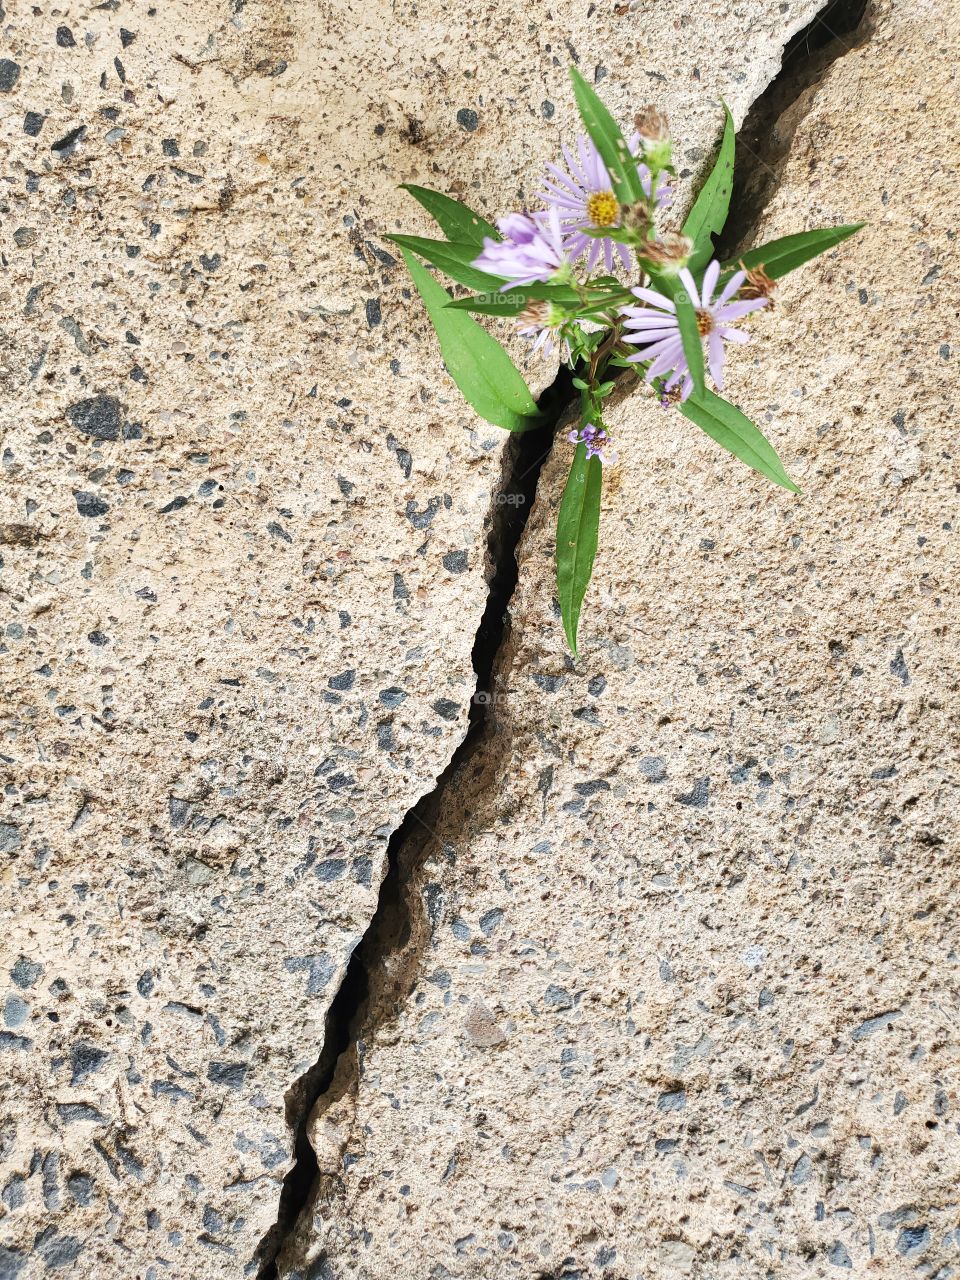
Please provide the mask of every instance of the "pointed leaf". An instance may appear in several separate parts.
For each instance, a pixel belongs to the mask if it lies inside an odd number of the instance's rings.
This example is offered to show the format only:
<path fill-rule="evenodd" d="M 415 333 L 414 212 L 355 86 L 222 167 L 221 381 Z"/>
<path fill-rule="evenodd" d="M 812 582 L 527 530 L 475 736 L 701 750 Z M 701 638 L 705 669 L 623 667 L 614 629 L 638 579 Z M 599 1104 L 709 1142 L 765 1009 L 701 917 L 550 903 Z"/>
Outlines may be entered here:
<path fill-rule="evenodd" d="M 570 72 L 577 107 L 586 130 L 600 153 L 609 174 L 614 192 L 621 204 L 632 204 L 643 197 L 636 163 L 620 130 L 607 108 L 575 67 L 571 67 Z"/>
<path fill-rule="evenodd" d="M 753 422 L 734 405 L 706 389 L 700 393 L 695 392 L 678 406 L 683 414 L 718 443 L 748 465 L 775 483 L 794 493 L 800 493 L 799 489 L 789 478 L 776 452 Z"/>
<path fill-rule="evenodd" d="M 588 291 L 585 305 L 577 293 L 564 285 L 535 284 L 503 288 L 502 292 L 486 293 L 452 301 L 448 305 L 450 309 L 462 310 L 491 315 L 514 316 L 523 311 L 531 302 L 540 300 L 552 302 L 571 314 L 586 315 L 611 309 L 634 300 L 632 294 L 620 285 L 616 291 Z"/>
<path fill-rule="evenodd" d="M 684 224 L 682 231 L 694 241 L 694 252 L 687 265 L 694 274 L 705 266 L 713 254 L 713 237 L 722 230 L 728 215 L 733 179 L 735 144 L 735 128 L 729 109 L 724 102 L 725 122 L 720 148 L 714 167 L 704 183 Z"/>
<path fill-rule="evenodd" d="M 817 256 L 832 249 L 866 225 L 862 222 L 798 233 L 781 238 L 750 250 L 735 261 L 724 264 L 723 277 L 728 278 L 738 268 L 741 260 L 747 268 L 761 266 L 771 279 L 778 279 Z"/>
<path fill-rule="evenodd" d="M 495 227 L 460 201 L 416 184 L 401 184 L 401 188 L 413 196 L 435 220 L 449 240 L 471 243 L 481 247 L 486 236 L 498 240 L 502 238 Z"/>
<path fill-rule="evenodd" d="M 445 309 L 450 295 L 407 250 L 402 249 L 404 260 L 424 303 L 437 334 L 443 359 L 447 369 L 467 401 L 485 421 L 512 431 L 523 431 L 539 425 L 541 417 L 524 379 L 500 344 L 467 314 Z"/>
<path fill-rule="evenodd" d="M 566 309 L 572 310 L 581 304 L 577 294 L 564 285 L 539 285 L 535 284 L 515 287 L 504 286 L 500 292 L 485 293 L 451 301 L 447 306 L 452 310 L 461 310 L 493 315 L 512 316 L 518 315 L 533 301 L 543 300 L 553 302 Z"/>
<path fill-rule="evenodd" d="M 704 390 L 705 369 L 702 340 L 697 322 L 696 305 L 678 276 L 648 271 L 653 287 L 674 302 L 684 354 L 695 392 Z"/>
<path fill-rule="evenodd" d="M 699 330 L 696 310 L 692 299 L 682 287 L 675 290 L 673 299 L 675 304 L 679 329 L 689 373 L 694 385 L 694 394 L 704 391 L 705 370 L 702 340 Z"/>
<path fill-rule="evenodd" d="M 573 655 L 577 657 L 577 634 L 582 602 L 590 580 L 598 543 L 602 478 L 602 465 L 598 457 L 586 458 L 585 446 L 578 443 L 558 512 L 556 547 L 556 562 L 558 595 L 565 634 Z"/>
<path fill-rule="evenodd" d="M 441 270 L 452 279 L 467 287 L 488 292 L 500 292 L 503 287 L 503 280 L 476 268 L 471 265 L 481 252 L 475 244 L 459 242 L 451 242 L 407 235 L 391 235 L 386 237 L 403 250 L 410 250 Z"/>

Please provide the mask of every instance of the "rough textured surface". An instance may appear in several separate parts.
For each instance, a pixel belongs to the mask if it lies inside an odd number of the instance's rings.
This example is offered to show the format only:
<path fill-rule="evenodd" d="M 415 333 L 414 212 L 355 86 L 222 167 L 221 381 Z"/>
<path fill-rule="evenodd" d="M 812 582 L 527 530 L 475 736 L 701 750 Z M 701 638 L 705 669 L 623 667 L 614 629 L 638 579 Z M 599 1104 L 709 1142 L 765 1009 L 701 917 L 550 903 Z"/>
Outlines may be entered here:
<path fill-rule="evenodd" d="M 373 910 L 388 832 L 451 755 L 473 687 L 468 653 L 483 602 L 483 540 L 502 439 L 470 417 L 449 384 L 380 231 L 426 226 L 394 189 L 399 180 L 436 181 L 490 211 L 529 193 L 530 176 L 571 124 L 564 66 L 575 55 L 621 109 L 654 95 L 687 126 L 686 169 L 702 159 L 722 92 L 739 116 L 775 68 L 778 46 L 810 10 L 663 5 L 653 14 L 538 17 L 518 8 L 317 13 L 305 7 L 8 10 L 0 78 L 5 149 L 2 392 L 10 411 L 3 447 L 4 881 L 0 1275 L 243 1275 L 273 1216 L 290 1153 L 283 1094 L 317 1053 L 325 1007 Z M 795 141 L 763 234 L 865 216 L 869 232 L 792 280 L 730 391 L 769 427 L 806 496 L 798 503 L 748 477 L 679 419 L 631 397 L 616 412 L 624 464 L 608 486 L 602 553 L 574 669 L 551 607 L 552 520 L 567 458 L 552 458 L 525 549 L 512 642 L 496 689 L 497 735 L 465 772 L 417 883 L 412 946 L 385 969 L 392 982 L 360 1055 L 362 1071 L 312 1127 L 325 1175 L 305 1243 L 288 1276 L 660 1276 L 950 1274 L 957 1265 L 957 1000 L 951 817 L 956 808 L 955 297 L 957 18 L 923 4 L 878 9 L 874 35 L 789 114 Z"/>
<path fill-rule="evenodd" d="M 654 96 L 687 113 L 687 169 L 702 160 L 718 126 L 715 97 L 722 91 L 740 115 L 775 70 L 781 46 L 814 4 L 662 5 L 653 18 L 499 5 L 316 8 L 312 3 L 110 3 L 54 9 L 17 0 L 5 8 L 0 76 L 3 146 L 0 390 L 7 412 L 2 458 L 4 866 L 0 1273 L 191 1277 L 252 1273 L 255 1246 L 272 1222 L 290 1151 L 283 1095 L 317 1053 L 324 1012 L 350 951 L 372 915 L 388 832 L 444 766 L 462 732 L 472 687 L 469 652 L 483 604 L 484 534 L 503 438 L 464 410 L 381 234 L 385 228 L 427 229 L 398 182 L 425 181 L 468 195 L 489 214 L 515 202 L 572 123 L 565 64 L 577 57 L 622 108 Z"/>
<path fill-rule="evenodd" d="M 325 93 L 299 79 L 309 110 L 295 113 L 282 92 L 283 61 L 314 26 L 304 5 L 295 30 L 262 5 L 231 18 L 226 6 L 75 8 L 66 40 L 54 16 L 19 4 L 6 14 L 6 32 L 22 72 L 5 102 L 3 401 L 21 406 L 4 424 L 4 762 L 8 785 L 0 834 L 5 876 L 2 1057 L 3 1273 L 75 1267 L 76 1274 L 155 1274 L 167 1263 L 182 1277 L 244 1270 L 275 1212 L 289 1153 L 283 1094 L 316 1053 L 325 1008 L 349 952 L 373 911 L 387 836 L 409 804 L 432 783 L 461 733 L 472 686 L 469 652 L 483 597 L 483 533 L 501 440 L 455 402 L 422 325 L 409 324 L 400 271 L 368 235 L 387 215 L 363 211 L 373 185 L 392 209 L 397 181 L 421 175 L 416 150 L 395 126 L 377 143 L 369 113 L 356 151 L 336 142 Z M 368 176 L 373 145 L 382 151 L 375 185 Z"/>
<path fill-rule="evenodd" d="M 324 1176 L 298 1249 L 290 1252 L 286 1276 L 593 1279 L 957 1275 L 960 1239 L 956 814 L 958 801 L 956 456 L 957 134 L 954 113 L 960 17 L 931 4 L 880 5 L 869 42 L 844 56 L 792 112 L 796 134 L 760 235 L 867 218 L 864 234 L 784 283 L 777 310 L 756 323 L 765 340 L 731 368 L 730 395 L 767 426 L 805 496 L 796 500 L 752 477 L 679 417 L 636 395 L 614 413 L 622 462 L 606 489 L 598 570 L 588 596 L 579 663 L 566 658 L 552 598 L 553 520 L 568 460 L 559 446 L 545 469 L 523 550 L 511 641 L 496 687 L 497 730 L 456 783 L 410 890 L 410 945 L 389 957 L 368 1025 L 312 1125 Z"/>

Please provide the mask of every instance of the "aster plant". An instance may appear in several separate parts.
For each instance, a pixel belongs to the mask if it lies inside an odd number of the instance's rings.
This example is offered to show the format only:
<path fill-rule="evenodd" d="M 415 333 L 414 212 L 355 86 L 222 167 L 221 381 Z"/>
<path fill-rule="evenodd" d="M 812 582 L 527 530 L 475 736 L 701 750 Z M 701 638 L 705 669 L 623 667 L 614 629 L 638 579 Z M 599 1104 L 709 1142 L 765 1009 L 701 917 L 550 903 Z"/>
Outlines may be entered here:
<path fill-rule="evenodd" d="M 506 214 L 494 226 L 457 200 L 416 185 L 405 187 L 435 219 L 445 238 L 394 236 L 437 333 L 444 363 L 469 404 L 488 422 L 514 432 L 544 426 L 544 418 L 518 369 L 498 341 L 469 314 L 511 318 L 536 351 L 557 355 L 570 369 L 580 400 L 578 424 L 563 437 L 572 446 L 570 472 L 559 507 L 556 546 L 557 592 L 567 642 L 576 657 L 580 611 L 597 552 L 603 470 L 616 463 L 617 451 L 603 408 L 620 379 L 632 376 L 668 409 L 675 409 L 731 453 L 780 487 L 798 494 L 773 447 L 751 420 L 720 394 L 727 348 L 750 341 L 747 325 L 752 314 L 770 305 L 777 279 L 848 238 L 864 224 L 843 225 L 786 236 L 722 263 L 714 257 L 714 239 L 723 229 L 729 209 L 735 149 L 733 122 L 728 108 L 717 158 L 679 232 L 660 230 L 660 216 L 672 201 L 675 176 L 672 144 L 664 117 L 652 106 L 636 115 L 633 134 L 626 139 L 603 103 L 575 68 L 571 68 L 574 93 L 586 134 L 562 149 L 562 163 L 547 164 L 539 194 L 541 208 Z M 473 293 L 455 299 L 423 264 L 428 264 Z"/>

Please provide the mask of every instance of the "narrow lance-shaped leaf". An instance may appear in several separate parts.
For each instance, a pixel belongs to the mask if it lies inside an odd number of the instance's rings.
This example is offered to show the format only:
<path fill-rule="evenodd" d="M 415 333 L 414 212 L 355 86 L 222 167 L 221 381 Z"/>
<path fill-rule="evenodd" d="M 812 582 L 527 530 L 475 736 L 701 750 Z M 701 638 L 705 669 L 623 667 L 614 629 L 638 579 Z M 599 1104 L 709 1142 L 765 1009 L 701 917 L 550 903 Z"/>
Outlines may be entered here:
<path fill-rule="evenodd" d="M 775 450 L 752 421 L 731 403 L 709 391 L 695 392 L 685 401 L 680 402 L 679 407 L 682 413 L 718 443 L 748 465 L 775 483 L 792 492 L 799 493 L 799 489 L 789 478 Z"/>
<path fill-rule="evenodd" d="M 460 201 L 435 191 L 413 184 L 401 184 L 401 188 L 413 196 L 435 220 L 449 240 L 472 243 L 481 248 L 485 237 L 501 240 L 500 234 L 494 226 Z"/>
<path fill-rule="evenodd" d="M 588 290 L 586 303 L 577 293 L 562 285 L 535 285 L 506 287 L 502 292 L 468 297 L 452 301 L 447 305 L 451 309 L 469 311 L 484 314 L 504 316 L 516 316 L 532 302 L 542 300 L 552 302 L 565 309 L 568 313 L 582 315 L 597 313 L 634 301 L 633 294 L 621 286 L 616 289 Z"/>
<path fill-rule="evenodd" d="M 682 287 L 674 292 L 674 299 L 678 324 L 685 357 L 695 393 L 703 392 L 705 383 L 705 372 L 703 346 L 694 302 Z"/>
<path fill-rule="evenodd" d="M 643 197 L 635 159 L 630 152 L 627 143 L 614 119 L 599 97 L 575 67 L 571 67 L 570 72 L 577 107 L 586 130 L 601 155 L 611 180 L 614 192 L 621 204 L 633 204 Z"/>
<path fill-rule="evenodd" d="M 407 235 L 392 235 L 386 237 L 402 249 L 412 251 L 438 268 L 458 283 L 470 288 L 491 292 L 501 292 L 504 283 L 502 279 L 475 268 L 470 264 L 480 255 L 477 246 L 471 243 L 451 242 Z"/>
<path fill-rule="evenodd" d="M 748 268 L 761 266 L 771 279 L 778 279 L 821 254 L 832 249 L 861 229 L 866 224 L 861 222 L 797 233 L 771 241 L 764 245 L 751 249 L 736 260 L 724 264 L 723 278 L 728 278 L 739 266 L 741 261 Z"/>
<path fill-rule="evenodd" d="M 555 292 L 545 294 L 541 291 L 533 292 L 528 286 L 499 292 L 482 294 L 454 300 L 448 303 L 448 309 L 498 316 L 517 316 L 533 301 L 543 300 L 554 302 L 568 310 L 578 307 L 580 303 L 578 296 L 567 289 L 557 286 Z"/>
<path fill-rule="evenodd" d="M 577 445 L 558 513 L 556 549 L 557 588 L 565 634 L 572 653 L 577 656 L 577 634 L 582 602 L 591 577 L 598 544 L 602 474 L 602 464 L 596 455 L 587 460 L 585 447 L 582 443 Z"/>
<path fill-rule="evenodd" d="M 719 152 L 713 168 L 703 185 L 684 223 L 683 232 L 694 242 L 694 251 L 687 265 L 692 272 L 698 272 L 711 258 L 713 251 L 712 236 L 720 233 L 725 225 L 729 209 L 733 179 L 735 147 L 735 133 L 733 120 L 728 107 L 724 102 L 725 124 Z"/>
<path fill-rule="evenodd" d="M 469 404 L 488 422 L 511 431 L 525 431 L 540 424 L 541 417 L 525 382 L 508 355 L 494 338 L 466 313 L 447 310 L 449 294 L 409 252 L 403 249 L 404 261 L 423 300 L 438 337 L 442 356 L 448 371 Z"/>
<path fill-rule="evenodd" d="M 697 303 L 688 293 L 681 280 L 676 276 L 649 272 L 653 287 L 673 300 L 685 358 L 695 391 L 704 390 L 705 371 L 703 347 L 697 319 Z"/>

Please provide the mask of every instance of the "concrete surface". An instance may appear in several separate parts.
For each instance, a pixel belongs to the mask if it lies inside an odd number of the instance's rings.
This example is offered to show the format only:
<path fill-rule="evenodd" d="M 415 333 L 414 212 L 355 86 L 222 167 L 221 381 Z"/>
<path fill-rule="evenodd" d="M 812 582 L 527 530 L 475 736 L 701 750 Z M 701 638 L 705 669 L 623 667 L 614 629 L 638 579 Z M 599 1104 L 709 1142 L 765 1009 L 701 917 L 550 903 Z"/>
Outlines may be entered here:
<path fill-rule="evenodd" d="M 3 1025 L 0 1029 L 0 1276 L 207 1277 L 257 1274 L 256 1246 L 273 1222 L 292 1144 L 284 1096 L 319 1052 L 325 1010 L 374 911 L 389 833 L 450 760 L 475 686 L 469 655 L 485 598 L 484 550 L 504 440 L 462 404 L 383 233 L 429 227 L 398 183 L 413 180 L 461 194 L 489 215 L 521 201 L 574 122 L 565 69 L 576 58 L 622 115 L 654 98 L 683 124 L 682 169 L 689 178 L 709 153 L 722 94 L 739 121 L 815 4 L 666 4 L 650 10 L 556 8 L 193 3 L 35 6 L 16 0 L 1 17 L 3 447 Z M 583 1274 L 735 1274 L 736 1257 L 788 1269 L 865 1263 L 868 1215 L 880 1257 L 940 1266 L 956 1169 L 950 1042 L 958 1017 L 949 979 L 951 595 L 950 439 L 942 406 L 954 382 L 956 151 L 948 78 L 957 23 L 925 4 L 894 9 L 867 47 L 839 63 L 802 123 L 766 231 L 865 215 L 870 235 L 792 282 L 733 394 L 772 416 L 772 432 L 806 494 L 800 505 L 752 480 L 679 421 L 633 398 L 621 407 L 626 463 L 608 488 L 599 576 L 587 602 L 582 663 L 571 669 L 551 606 L 552 520 L 565 458 L 548 463 L 526 543 L 494 739 L 445 824 L 447 854 L 426 874 L 442 907 L 408 1007 L 372 1035 L 361 1090 L 314 1131 L 323 1158 L 339 1151 L 305 1249 L 338 1276 L 555 1274 L 568 1254 Z"/>
<path fill-rule="evenodd" d="M 960 20 L 931 5 L 877 5 L 868 42 L 844 55 L 792 111 L 795 136 L 761 229 L 762 239 L 827 222 L 870 221 L 863 234 L 786 281 L 744 359 L 730 362 L 729 394 L 764 424 L 805 495 L 797 500 L 750 475 L 683 419 L 641 394 L 622 398 L 612 418 L 622 463 L 606 486 L 597 572 L 586 601 L 578 663 L 565 656 L 553 595 L 553 522 L 569 458 L 559 445 L 545 468 L 522 550 L 511 641 L 492 689 L 498 724 L 451 791 L 409 893 L 411 943 L 384 961 L 391 976 L 367 1020 L 337 1096 L 323 1100 L 313 1123 L 323 1176 L 285 1275 L 360 1280 L 387 1275 L 607 1280 L 858 1275 L 951 1277 L 960 1269 L 958 1098 L 957 641 L 956 415 L 957 135 L 953 113 Z"/>

